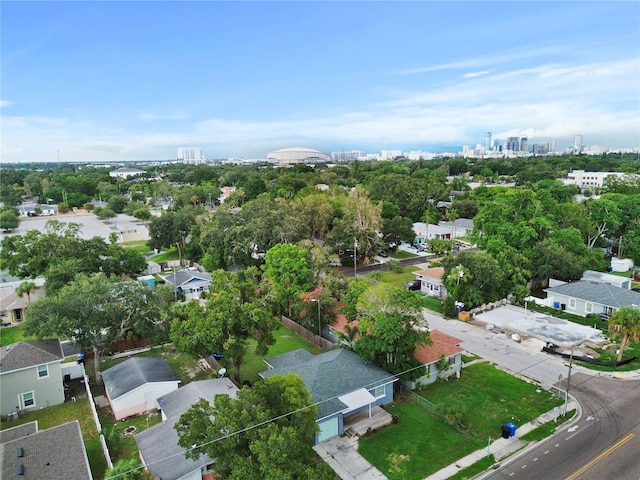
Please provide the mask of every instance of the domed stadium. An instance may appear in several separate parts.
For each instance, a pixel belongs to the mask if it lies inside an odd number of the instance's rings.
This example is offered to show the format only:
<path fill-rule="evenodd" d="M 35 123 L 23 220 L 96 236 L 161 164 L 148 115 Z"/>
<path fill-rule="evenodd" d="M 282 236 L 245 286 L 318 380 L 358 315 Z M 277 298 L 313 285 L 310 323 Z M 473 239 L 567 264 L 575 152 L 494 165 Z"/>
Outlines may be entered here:
<path fill-rule="evenodd" d="M 326 154 L 320 151 L 308 148 L 300 147 L 295 147 L 293 148 L 287 148 L 274 151 L 268 153 L 267 158 L 268 161 L 280 164 L 300 164 L 328 162 L 330 161 L 330 157 Z"/>

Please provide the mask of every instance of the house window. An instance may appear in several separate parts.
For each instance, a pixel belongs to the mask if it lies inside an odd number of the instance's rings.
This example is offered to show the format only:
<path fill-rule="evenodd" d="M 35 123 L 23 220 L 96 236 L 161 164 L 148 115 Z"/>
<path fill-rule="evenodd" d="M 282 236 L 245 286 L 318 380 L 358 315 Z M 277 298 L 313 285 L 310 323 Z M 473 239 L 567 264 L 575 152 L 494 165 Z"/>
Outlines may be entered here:
<path fill-rule="evenodd" d="M 377 399 L 385 396 L 385 386 L 383 385 L 376 387 L 373 392 L 373 396 Z"/>
<path fill-rule="evenodd" d="M 585 306 L 585 312 L 588 313 L 592 313 L 593 311 L 593 304 L 591 303 L 586 303 Z"/>
<path fill-rule="evenodd" d="M 21 401 L 22 407 L 23 409 L 35 406 L 35 396 L 33 391 L 29 392 L 26 392 L 21 394 Z"/>
<path fill-rule="evenodd" d="M 48 365 L 44 364 L 42 365 L 38 365 L 37 370 L 38 374 L 38 378 L 45 378 L 49 376 L 48 367 Z"/>
<path fill-rule="evenodd" d="M 569 309 L 575 309 L 576 307 L 576 299 L 574 298 L 570 298 L 569 301 Z"/>

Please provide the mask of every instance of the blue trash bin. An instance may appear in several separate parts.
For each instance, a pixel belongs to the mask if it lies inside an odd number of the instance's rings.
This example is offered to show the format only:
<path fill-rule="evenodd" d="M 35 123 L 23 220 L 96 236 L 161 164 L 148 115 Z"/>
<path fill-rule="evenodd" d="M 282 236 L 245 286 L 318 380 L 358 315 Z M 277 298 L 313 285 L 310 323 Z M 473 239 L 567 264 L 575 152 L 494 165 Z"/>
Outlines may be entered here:
<path fill-rule="evenodd" d="M 560 302 L 553 302 L 553 308 L 555 309 L 559 309 L 560 307 Z"/>
<path fill-rule="evenodd" d="M 509 437 L 514 437 L 515 435 L 516 430 L 517 426 L 514 423 L 510 422 L 505 425 L 509 430 Z"/>

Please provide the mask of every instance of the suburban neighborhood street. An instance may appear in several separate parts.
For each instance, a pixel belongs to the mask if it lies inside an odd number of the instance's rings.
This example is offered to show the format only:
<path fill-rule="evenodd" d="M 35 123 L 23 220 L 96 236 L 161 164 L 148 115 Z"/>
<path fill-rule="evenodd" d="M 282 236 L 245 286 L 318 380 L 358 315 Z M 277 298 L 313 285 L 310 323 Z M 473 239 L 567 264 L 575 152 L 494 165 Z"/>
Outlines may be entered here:
<path fill-rule="evenodd" d="M 516 454 L 511 462 L 508 458 L 499 469 L 487 472 L 481 479 L 512 479 L 535 480 L 542 479 L 595 480 L 611 479 L 622 480 L 640 480 L 640 462 L 637 455 L 640 448 L 640 379 L 631 373 L 620 375 L 630 377 L 626 379 L 601 374 L 574 365 L 572 371 L 570 393 L 580 404 L 581 410 L 575 421 L 562 427 L 558 433 L 520 454 Z M 522 374 L 548 388 L 553 385 L 561 389 L 565 389 L 568 370 L 567 361 L 545 353 L 534 351 L 508 338 L 499 338 L 496 334 L 477 325 L 468 324 L 455 320 L 445 320 L 438 314 L 425 310 L 425 315 L 431 329 L 437 329 L 462 340 L 462 346 L 468 351 L 497 364 L 514 373 Z"/>

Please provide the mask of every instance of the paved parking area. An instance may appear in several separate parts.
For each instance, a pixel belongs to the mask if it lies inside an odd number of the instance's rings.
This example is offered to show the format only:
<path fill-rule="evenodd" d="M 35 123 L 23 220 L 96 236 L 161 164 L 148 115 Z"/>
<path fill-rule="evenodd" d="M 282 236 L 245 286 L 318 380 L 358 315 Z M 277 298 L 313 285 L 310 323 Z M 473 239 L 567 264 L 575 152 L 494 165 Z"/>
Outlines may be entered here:
<path fill-rule="evenodd" d="M 508 305 L 480 314 L 474 315 L 474 319 L 488 324 L 492 324 L 499 328 L 538 338 L 546 342 L 551 342 L 560 346 L 571 346 L 586 341 L 594 343 L 601 343 L 605 340 L 601 330 L 585 326 L 537 312 L 528 311 L 519 307 Z"/>
<path fill-rule="evenodd" d="M 357 438 L 339 437 L 335 437 L 315 446 L 314 449 L 325 462 L 330 465 L 339 477 L 344 480 L 382 480 L 388 478 L 383 474 L 360 455 L 357 450 Z"/>

